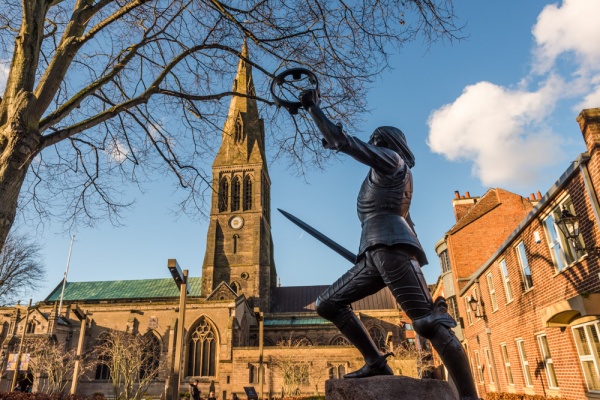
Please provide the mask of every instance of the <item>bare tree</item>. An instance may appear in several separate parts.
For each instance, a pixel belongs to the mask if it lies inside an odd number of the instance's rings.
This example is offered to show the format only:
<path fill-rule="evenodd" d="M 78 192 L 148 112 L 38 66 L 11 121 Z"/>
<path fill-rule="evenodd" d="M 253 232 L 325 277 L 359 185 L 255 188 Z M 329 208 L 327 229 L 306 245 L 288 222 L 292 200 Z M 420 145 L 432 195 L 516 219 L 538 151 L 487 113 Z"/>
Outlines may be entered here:
<path fill-rule="evenodd" d="M 416 378 L 422 378 L 433 372 L 434 368 L 432 360 L 432 354 L 430 346 L 421 344 L 417 346 L 413 344 L 406 344 L 394 348 L 393 356 L 389 359 L 391 366 L 401 374 L 401 375 Z M 421 340 L 419 337 L 417 340 Z"/>
<path fill-rule="evenodd" d="M 150 334 L 143 336 L 115 330 L 103 333 L 101 343 L 96 347 L 95 352 L 98 360 L 108 366 L 115 397 L 126 400 L 139 400 L 152 381 L 156 379 L 164 369 L 164 364 L 160 357 L 160 342 Z"/>
<path fill-rule="evenodd" d="M 72 349 L 67 351 L 64 344 L 46 336 L 43 337 L 38 337 L 28 340 L 28 348 L 30 355 L 29 367 L 32 373 L 41 378 L 38 387 L 38 391 L 51 395 L 62 393 L 68 384 L 72 381 L 76 357 L 76 351 Z M 91 367 L 91 363 L 84 359 L 79 370 L 79 378 Z"/>
<path fill-rule="evenodd" d="M 276 370 L 278 370 L 282 380 L 282 393 L 286 396 L 292 396 L 297 395 L 301 385 L 306 387 L 309 383 L 309 371 L 310 363 L 298 353 L 303 344 L 299 343 L 292 343 L 289 341 L 282 341 L 277 344 L 278 349 L 285 350 L 273 358 L 273 363 Z"/>
<path fill-rule="evenodd" d="M 314 389 L 314 395 L 319 396 L 320 394 L 319 389 L 319 385 L 324 381 L 329 378 L 329 365 L 325 362 L 320 362 L 320 360 L 314 360 L 309 363 L 308 370 L 308 378 L 311 385 Z M 306 352 L 307 359 L 309 357 L 309 353 Z M 314 351 L 310 353 L 315 354 Z"/>
<path fill-rule="evenodd" d="M 185 212 L 204 208 L 204 191 L 212 190 L 210 177 L 203 170 L 221 136 L 219 129 L 226 114 L 226 99 L 241 92 L 230 88 L 238 59 L 246 57 L 239 51 L 243 40 L 247 39 L 255 74 L 257 92 L 243 94 L 271 106 L 267 86 L 275 71 L 290 66 L 309 66 L 319 75 L 330 116 L 347 123 L 365 110 L 364 96 L 370 79 L 387 67 L 388 50 L 422 35 L 428 41 L 444 38 L 454 39 L 457 30 L 451 0 L 368 0 L 359 2 L 304 0 L 5 0 L 0 4 L 0 60 L 11 60 L 5 89 L 0 105 L 0 245 L 4 242 L 20 206 L 45 217 L 59 213 L 69 225 L 81 221 L 89 224 L 106 219 L 118 223 L 121 210 L 133 202 L 124 188 L 138 185 L 157 172 L 174 176 L 177 187 L 186 189 L 179 205 Z M 289 115 L 282 119 L 272 106 L 262 112 L 267 120 L 276 121 L 279 129 L 267 130 L 275 156 L 286 154 L 301 169 L 306 161 L 321 165 L 324 156 L 317 135 L 299 120 L 290 126 Z"/>
<path fill-rule="evenodd" d="M 9 304 L 19 298 L 26 293 L 33 292 L 38 288 L 45 275 L 45 270 L 40 252 L 42 247 L 37 243 L 31 240 L 25 235 L 17 233 L 11 233 L 0 248 L 0 303 L 5 304 Z"/>

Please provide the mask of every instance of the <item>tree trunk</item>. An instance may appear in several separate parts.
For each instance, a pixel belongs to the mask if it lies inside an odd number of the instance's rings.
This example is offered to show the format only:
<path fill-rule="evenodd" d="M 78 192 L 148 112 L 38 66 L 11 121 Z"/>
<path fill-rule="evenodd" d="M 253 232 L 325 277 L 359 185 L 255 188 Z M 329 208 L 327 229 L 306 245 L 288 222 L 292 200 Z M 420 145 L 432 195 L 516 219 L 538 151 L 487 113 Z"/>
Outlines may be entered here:
<path fill-rule="evenodd" d="M 29 110 L 34 103 L 33 94 L 21 92 L 19 96 L 20 100 L 15 102 L 21 104 L 17 111 L 12 113 L 5 124 L 0 127 L 0 250 L 4 245 L 6 238 L 14 222 L 18 205 L 19 194 L 27 173 L 28 169 L 35 154 L 38 150 L 40 136 L 36 128 L 37 122 L 28 121 Z"/>

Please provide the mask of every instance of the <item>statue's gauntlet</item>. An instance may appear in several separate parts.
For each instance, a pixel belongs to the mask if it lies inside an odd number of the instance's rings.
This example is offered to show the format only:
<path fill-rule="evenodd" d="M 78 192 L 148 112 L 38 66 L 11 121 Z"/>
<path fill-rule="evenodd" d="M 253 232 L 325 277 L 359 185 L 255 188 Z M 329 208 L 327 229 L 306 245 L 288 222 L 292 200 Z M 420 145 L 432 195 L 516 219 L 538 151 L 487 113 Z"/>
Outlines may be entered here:
<path fill-rule="evenodd" d="M 313 105 L 309 108 L 309 112 L 316 124 L 323 137 L 322 142 L 324 147 L 330 149 L 339 150 L 346 146 L 348 142 L 347 136 L 343 131 L 342 125 L 333 123 L 323 112 L 318 106 Z"/>

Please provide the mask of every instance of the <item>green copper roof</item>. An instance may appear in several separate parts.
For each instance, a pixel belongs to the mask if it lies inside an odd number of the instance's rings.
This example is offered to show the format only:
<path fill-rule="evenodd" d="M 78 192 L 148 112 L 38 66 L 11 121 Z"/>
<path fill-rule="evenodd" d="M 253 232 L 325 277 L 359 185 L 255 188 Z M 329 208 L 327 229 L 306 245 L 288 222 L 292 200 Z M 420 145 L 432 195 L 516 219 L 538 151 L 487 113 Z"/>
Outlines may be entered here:
<path fill-rule="evenodd" d="M 264 324 L 266 326 L 277 326 L 300 325 L 321 325 L 332 324 L 327 320 L 320 317 L 310 317 L 306 318 L 298 318 L 276 319 L 265 319 Z"/>
<path fill-rule="evenodd" d="M 63 299 L 65 301 L 89 301 L 112 300 L 122 300 L 156 298 L 179 298 L 179 290 L 176 284 L 172 278 L 160 279 L 127 280 L 115 281 L 77 282 L 67 282 L 65 288 Z M 189 296 L 200 296 L 201 288 L 201 277 L 188 278 Z M 62 285 L 58 285 L 56 289 L 44 300 L 48 302 L 59 301 L 62 289 Z"/>

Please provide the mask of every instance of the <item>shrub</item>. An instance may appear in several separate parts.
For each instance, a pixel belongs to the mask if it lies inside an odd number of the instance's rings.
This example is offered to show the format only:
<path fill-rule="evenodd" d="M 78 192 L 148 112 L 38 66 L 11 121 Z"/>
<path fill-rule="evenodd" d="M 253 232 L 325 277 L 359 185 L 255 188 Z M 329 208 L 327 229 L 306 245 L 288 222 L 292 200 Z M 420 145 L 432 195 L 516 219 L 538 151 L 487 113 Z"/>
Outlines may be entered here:
<path fill-rule="evenodd" d="M 567 400 L 563 397 L 559 397 L 536 395 L 530 395 L 522 393 L 517 393 L 495 392 L 491 392 L 486 394 L 486 400 Z"/>
<path fill-rule="evenodd" d="M 0 399 L 5 400 L 104 400 L 105 398 L 103 394 L 99 393 L 95 393 L 90 396 L 85 396 L 65 394 L 56 394 L 50 395 L 42 393 L 5 392 L 0 392 Z"/>

